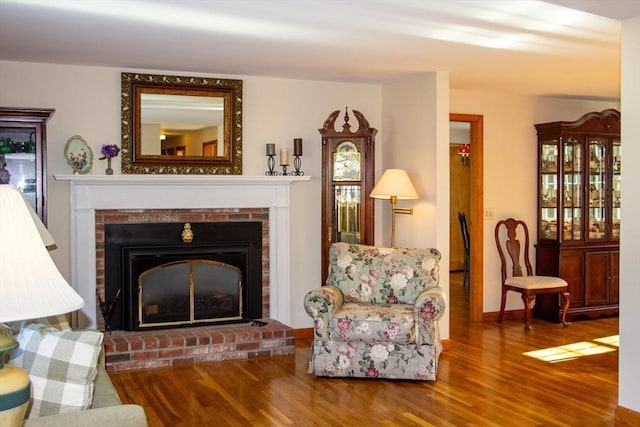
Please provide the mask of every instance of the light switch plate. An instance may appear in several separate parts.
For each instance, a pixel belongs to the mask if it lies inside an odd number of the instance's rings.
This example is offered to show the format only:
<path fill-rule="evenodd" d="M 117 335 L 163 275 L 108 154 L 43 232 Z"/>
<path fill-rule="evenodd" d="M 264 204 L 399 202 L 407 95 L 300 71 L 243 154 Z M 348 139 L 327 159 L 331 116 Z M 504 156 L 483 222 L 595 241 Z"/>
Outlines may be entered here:
<path fill-rule="evenodd" d="M 484 219 L 486 220 L 490 220 L 494 219 L 494 209 L 492 208 L 485 208 L 484 211 Z"/>

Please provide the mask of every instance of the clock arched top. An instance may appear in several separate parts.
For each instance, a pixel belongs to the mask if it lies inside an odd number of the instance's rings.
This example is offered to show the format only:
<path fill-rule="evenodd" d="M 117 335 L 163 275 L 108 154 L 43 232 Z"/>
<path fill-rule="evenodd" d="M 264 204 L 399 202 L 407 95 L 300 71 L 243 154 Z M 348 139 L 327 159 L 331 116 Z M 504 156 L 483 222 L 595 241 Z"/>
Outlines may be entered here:
<path fill-rule="evenodd" d="M 372 143 L 377 131 L 377 129 L 371 127 L 369 123 L 362 113 L 356 110 L 352 110 L 353 115 L 355 116 L 358 122 L 358 129 L 354 132 L 351 131 L 351 125 L 349 124 L 350 116 L 349 118 L 348 108 L 345 108 L 344 122 L 342 131 L 337 131 L 335 127 L 335 122 L 340 113 L 340 110 L 336 110 L 330 114 L 319 131 L 322 136 L 322 143 L 327 144 L 327 138 L 342 137 L 346 138 L 353 137 L 363 137 L 367 138 L 367 143 Z"/>

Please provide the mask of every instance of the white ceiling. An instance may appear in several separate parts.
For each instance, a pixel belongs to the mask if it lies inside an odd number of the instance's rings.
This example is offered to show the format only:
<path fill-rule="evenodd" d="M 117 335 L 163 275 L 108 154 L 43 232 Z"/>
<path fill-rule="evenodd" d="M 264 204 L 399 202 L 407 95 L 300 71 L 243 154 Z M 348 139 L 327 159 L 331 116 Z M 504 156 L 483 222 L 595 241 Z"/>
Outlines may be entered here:
<path fill-rule="evenodd" d="M 485 89 L 527 94 L 617 99 L 619 95 L 620 20 L 640 15 L 640 0 L 381 0 L 0 0 L 0 60 L 110 66 L 124 69 L 164 70 L 225 75 L 249 75 L 307 79 L 378 83 L 402 74 L 441 70 L 450 72 L 450 86 L 455 89 Z"/>

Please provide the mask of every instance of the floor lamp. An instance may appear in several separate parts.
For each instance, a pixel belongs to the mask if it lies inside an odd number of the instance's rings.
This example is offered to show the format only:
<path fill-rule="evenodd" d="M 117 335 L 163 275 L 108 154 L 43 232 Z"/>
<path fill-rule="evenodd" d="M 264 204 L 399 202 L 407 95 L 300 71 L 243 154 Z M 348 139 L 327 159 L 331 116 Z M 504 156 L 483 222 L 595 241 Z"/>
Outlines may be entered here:
<path fill-rule="evenodd" d="M 390 200 L 392 215 L 391 240 L 391 247 L 395 247 L 395 215 L 396 213 L 413 215 L 413 208 L 400 208 L 396 207 L 397 200 L 406 199 L 418 199 L 418 195 L 406 171 L 402 169 L 387 169 L 377 183 L 370 195 L 370 197 L 378 199 L 386 199 Z"/>
<path fill-rule="evenodd" d="M 0 184 L 0 323 L 31 319 L 68 313 L 84 306 L 84 301 L 71 287 L 58 270 L 48 252 L 47 247 L 55 244 L 51 236 L 30 207 L 18 189 L 8 184 Z M 30 384 L 28 376 L 24 370 L 15 366 L 5 364 L 5 354 L 19 346 L 14 337 L 0 337 L 0 426 L 21 426 L 30 398 Z"/>

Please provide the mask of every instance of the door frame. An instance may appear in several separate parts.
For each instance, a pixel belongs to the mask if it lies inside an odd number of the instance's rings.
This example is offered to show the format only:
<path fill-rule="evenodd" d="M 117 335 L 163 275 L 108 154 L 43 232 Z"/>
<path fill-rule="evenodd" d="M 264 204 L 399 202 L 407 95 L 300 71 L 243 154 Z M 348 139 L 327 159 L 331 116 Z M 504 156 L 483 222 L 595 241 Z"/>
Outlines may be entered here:
<path fill-rule="evenodd" d="M 483 115 L 450 113 L 450 122 L 465 122 L 470 124 L 470 143 L 472 149 L 470 167 L 470 211 L 469 220 L 471 257 L 470 262 L 470 283 L 469 320 L 474 321 L 483 321 L 483 234 L 483 214 L 484 210 L 483 203 Z"/>

